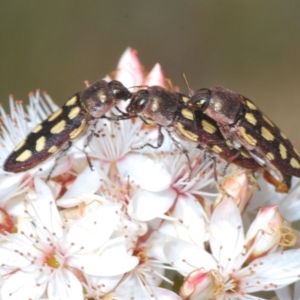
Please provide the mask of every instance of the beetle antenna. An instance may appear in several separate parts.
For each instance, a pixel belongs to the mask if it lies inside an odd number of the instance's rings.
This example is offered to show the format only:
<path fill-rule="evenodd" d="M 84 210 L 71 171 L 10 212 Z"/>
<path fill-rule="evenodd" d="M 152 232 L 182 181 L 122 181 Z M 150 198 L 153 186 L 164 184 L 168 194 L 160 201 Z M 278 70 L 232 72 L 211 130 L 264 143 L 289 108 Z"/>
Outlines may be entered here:
<path fill-rule="evenodd" d="M 187 79 L 187 76 L 186 75 L 183 71 L 182 76 L 189 91 L 189 95 L 192 96 L 193 94 Z"/>

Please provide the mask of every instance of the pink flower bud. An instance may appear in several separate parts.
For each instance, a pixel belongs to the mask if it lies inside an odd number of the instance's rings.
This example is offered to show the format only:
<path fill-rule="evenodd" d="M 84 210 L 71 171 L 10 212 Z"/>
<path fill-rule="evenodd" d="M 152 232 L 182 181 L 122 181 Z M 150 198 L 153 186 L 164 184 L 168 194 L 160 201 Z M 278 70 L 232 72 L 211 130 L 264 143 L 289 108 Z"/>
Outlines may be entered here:
<path fill-rule="evenodd" d="M 159 63 L 156 63 L 155 65 L 149 73 L 144 81 L 144 84 L 150 86 L 158 85 L 164 87 L 168 88 L 169 86 L 164 75 L 162 68 Z"/>
<path fill-rule="evenodd" d="M 244 211 L 248 203 L 251 198 L 256 187 L 256 182 L 252 175 L 249 171 L 244 170 L 231 177 L 224 178 L 224 183 L 222 186 L 223 191 L 221 191 L 221 195 L 219 197 L 215 202 L 215 206 L 221 201 L 229 197 L 238 207 L 241 213 Z"/>
<path fill-rule="evenodd" d="M 212 271 L 208 272 L 202 271 L 195 271 L 186 277 L 184 282 L 180 289 L 180 296 L 185 299 L 194 300 L 192 299 L 198 300 L 213 299 L 217 294 L 219 290 L 222 285 L 222 278 L 217 271 Z"/>
<path fill-rule="evenodd" d="M 143 79 L 144 75 L 143 72 L 143 68 L 138 58 L 137 54 L 137 50 L 131 49 L 132 48 L 127 48 L 121 57 L 118 63 L 117 68 L 115 79 L 123 83 L 124 86 L 129 87 L 140 85 L 142 84 Z"/>
<path fill-rule="evenodd" d="M 256 218 L 252 223 L 251 227 L 250 227 L 246 236 L 246 247 L 251 253 L 248 259 L 250 261 L 273 252 L 281 245 L 288 246 L 292 246 L 296 241 L 295 235 L 290 227 L 283 227 L 284 220 L 279 211 L 277 205 L 276 205 L 264 208 L 261 208 Z"/>

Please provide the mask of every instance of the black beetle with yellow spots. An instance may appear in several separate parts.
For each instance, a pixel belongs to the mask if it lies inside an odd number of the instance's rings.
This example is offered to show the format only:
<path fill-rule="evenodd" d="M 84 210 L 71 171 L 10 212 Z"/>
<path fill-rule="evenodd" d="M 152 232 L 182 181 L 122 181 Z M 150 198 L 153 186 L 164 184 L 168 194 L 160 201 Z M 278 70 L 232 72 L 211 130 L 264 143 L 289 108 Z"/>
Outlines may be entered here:
<path fill-rule="evenodd" d="M 152 86 L 145 89 L 142 89 L 132 94 L 132 97 L 127 107 L 128 117 L 140 117 L 144 122 L 149 124 L 153 123 L 158 126 L 158 142 L 155 146 L 148 143 L 139 148 L 147 146 L 158 148 L 162 145 L 164 137 L 161 131 L 162 126 L 166 129 L 176 146 L 183 150 L 181 144 L 172 138 L 173 133 L 179 138 L 190 142 L 193 146 L 206 151 L 214 156 L 220 157 L 226 161 L 247 169 L 256 170 L 262 167 L 249 154 L 247 150 L 243 149 L 238 150 L 233 147 L 230 142 L 224 139 L 215 121 L 204 114 L 200 111 L 194 114 L 185 104 L 189 99 L 189 96 L 175 92 L 169 90 L 159 86 Z"/>
<path fill-rule="evenodd" d="M 116 105 L 119 100 L 126 100 L 131 97 L 131 93 L 118 81 L 107 82 L 104 80 L 99 80 L 82 91 L 77 93 L 64 103 L 65 104 L 32 130 L 28 135 L 13 151 L 5 161 L 3 168 L 6 171 L 15 173 L 25 171 L 38 165 L 67 145 L 69 148 L 71 141 L 83 134 L 92 120 L 103 117 L 112 107 Z"/>
<path fill-rule="evenodd" d="M 276 125 L 260 111 L 254 103 L 243 96 L 222 87 L 215 87 L 210 89 L 204 88 L 197 91 L 186 104 L 194 113 L 200 111 L 216 121 L 221 132 L 225 139 L 230 141 L 236 149 L 246 148 L 254 159 L 260 164 L 264 164 L 282 173 L 283 177 L 293 176 L 300 177 L 300 158 L 298 153 L 292 144 Z"/>

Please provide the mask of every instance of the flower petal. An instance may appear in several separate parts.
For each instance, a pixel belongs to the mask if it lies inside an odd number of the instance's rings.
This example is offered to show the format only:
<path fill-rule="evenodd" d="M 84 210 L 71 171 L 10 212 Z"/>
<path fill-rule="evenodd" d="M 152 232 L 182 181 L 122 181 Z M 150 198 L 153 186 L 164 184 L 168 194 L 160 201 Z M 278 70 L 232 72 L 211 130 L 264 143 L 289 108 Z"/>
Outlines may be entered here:
<path fill-rule="evenodd" d="M 75 300 L 80 300 L 84 299 L 83 294 L 82 286 L 79 281 L 70 271 L 64 269 L 60 271 L 62 272 L 58 272 L 48 284 L 47 293 L 48 298 L 52 300 L 70 299 Z"/>
<path fill-rule="evenodd" d="M 220 264 L 224 267 L 226 266 L 227 270 L 230 270 L 235 262 L 235 258 L 242 252 L 244 244 L 244 239 L 243 226 L 239 210 L 232 200 L 228 199 L 221 202 L 216 208 L 213 213 L 211 218 L 210 231 L 211 234 L 210 241 L 212 252 L 215 258 L 217 258 Z"/>
<path fill-rule="evenodd" d="M 143 189 L 148 190 L 154 192 L 158 192 L 164 190 L 170 186 L 171 180 L 171 176 L 169 172 L 164 168 L 160 162 L 150 158 L 144 155 L 138 154 L 128 154 L 123 160 L 118 163 L 118 168 L 123 178 L 129 177 L 131 181 L 132 181 Z"/>
<path fill-rule="evenodd" d="M 300 272 L 300 250 L 298 249 L 296 250 L 289 250 L 284 252 L 280 252 L 267 255 L 267 256 L 256 259 L 245 268 L 237 272 L 236 274 L 240 279 L 240 288 L 246 293 L 254 292 L 262 290 L 266 291 L 269 290 L 274 290 L 278 288 L 282 287 L 299 280 Z"/>
<path fill-rule="evenodd" d="M 151 192 L 143 190 L 136 192 L 130 202 L 128 206 L 128 214 L 134 218 L 141 221 L 148 221 L 161 216 L 172 206 L 176 198 L 176 192 L 170 189 L 156 193 Z"/>

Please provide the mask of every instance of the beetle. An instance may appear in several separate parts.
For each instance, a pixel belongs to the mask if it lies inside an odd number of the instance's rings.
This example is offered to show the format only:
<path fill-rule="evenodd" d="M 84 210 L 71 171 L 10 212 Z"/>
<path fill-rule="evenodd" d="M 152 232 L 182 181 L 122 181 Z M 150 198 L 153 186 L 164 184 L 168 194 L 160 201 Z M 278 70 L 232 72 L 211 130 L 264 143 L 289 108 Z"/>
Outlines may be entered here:
<path fill-rule="evenodd" d="M 19 143 L 5 161 L 3 167 L 5 171 L 16 173 L 25 171 L 35 167 L 56 153 L 61 149 L 66 150 L 72 145 L 71 141 L 83 134 L 93 120 L 104 117 L 105 113 L 117 104 L 119 100 L 125 100 L 131 97 L 131 92 L 120 82 L 115 80 L 108 82 L 104 80 L 99 80 L 94 83 L 82 91 L 75 94 L 71 97 L 56 111 L 40 124 L 35 127 L 27 136 L 26 138 Z"/>
<path fill-rule="evenodd" d="M 153 86 L 139 90 L 133 94 L 126 109 L 129 117 L 140 117 L 145 123 L 155 123 L 158 127 L 158 141 L 156 146 L 148 143 L 139 148 L 150 146 L 154 148 L 159 148 L 162 144 L 164 138 L 160 128 L 164 127 L 170 135 L 174 132 L 178 138 L 186 140 L 196 147 L 206 151 L 214 156 L 218 156 L 226 161 L 248 169 L 255 170 L 260 169 L 261 165 L 254 160 L 245 149 L 235 149 L 230 142 L 225 140 L 220 131 L 215 121 L 204 114 L 200 111 L 194 113 L 184 104 L 189 100 L 189 96 L 172 91 L 159 86 Z M 174 142 L 177 146 L 181 144 Z"/>
<path fill-rule="evenodd" d="M 251 100 L 228 89 L 221 87 L 214 87 L 210 89 L 204 88 L 197 90 L 187 103 L 187 106 L 195 113 L 199 110 L 214 120 L 217 124 L 224 138 L 230 141 L 236 149 L 246 148 L 254 159 L 261 164 L 265 164 L 279 174 L 280 172 L 284 178 L 289 178 L 292 176 L 300 177 L 300 157 L 298 152 L 289 140 L 281 131 Z"/>

